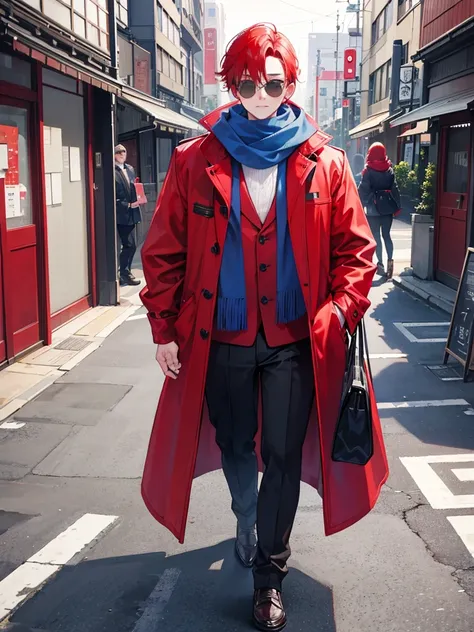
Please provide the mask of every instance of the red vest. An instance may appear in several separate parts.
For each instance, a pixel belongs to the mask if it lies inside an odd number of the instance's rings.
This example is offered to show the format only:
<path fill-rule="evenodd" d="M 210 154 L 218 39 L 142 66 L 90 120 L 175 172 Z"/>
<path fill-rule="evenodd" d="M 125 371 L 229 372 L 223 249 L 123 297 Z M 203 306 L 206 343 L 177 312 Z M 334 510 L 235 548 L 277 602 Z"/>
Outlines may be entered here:
<path fill-rule="evenodd" d="M 276 201 L 274 201 L 264 224 L 260 220 L 249 194 L 243 175 L 241 173 L 241 224 L 246 286 L 247 319 L 248 325 L 247 330 L 239 332 L 221 331 L 214 327 L 213 340 L 224 343 L 242 346 L 252 346 L 262 324 L 269 347 L 274 347 L 290 344 L 309 337 L 309 329 L 306 315 L 295 321 L 284 325 L 276 323 L 277 272 Z"/>

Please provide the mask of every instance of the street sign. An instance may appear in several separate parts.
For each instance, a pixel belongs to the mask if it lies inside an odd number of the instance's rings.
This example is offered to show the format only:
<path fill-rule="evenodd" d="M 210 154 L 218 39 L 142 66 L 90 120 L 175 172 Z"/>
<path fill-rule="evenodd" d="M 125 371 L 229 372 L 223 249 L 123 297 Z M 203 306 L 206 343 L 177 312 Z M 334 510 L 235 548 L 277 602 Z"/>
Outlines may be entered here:
<path fill-rule="evenodd" d="M 408 102 L 412 100 L 413 87 L 414 67 L 411 65 L 403 65 L 400 69 L 399 94 L 399 102 L 402 103 Z"/>
<path fill-rule="evenodd" d="M 344 50 L 344 70 L 343 72 L 344 80 L 348 81 L 355 80 L 356 76 L 356 49 L 352 48 L 349 48 Z"/>
<path fill-rule="evenodd" d="M 348 108 L 350 106 L 350 102 L 349 99 L 346 98 L 342 100 L 342 107 L 344 108 Z"/>

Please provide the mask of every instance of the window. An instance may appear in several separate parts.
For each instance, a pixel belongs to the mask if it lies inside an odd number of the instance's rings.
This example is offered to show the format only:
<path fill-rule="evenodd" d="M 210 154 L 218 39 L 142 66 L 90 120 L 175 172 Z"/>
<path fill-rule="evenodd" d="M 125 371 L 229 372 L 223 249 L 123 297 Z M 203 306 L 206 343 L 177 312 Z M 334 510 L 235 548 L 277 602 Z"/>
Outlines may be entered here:
<path fill-rule="evenodd" d="M 391 60 L 388 61 L 371 74 L 369 78 L 369 106 L 381 100 L 388 98 L 390 94 L 391 74 Z"/>
<path fill-rule="evenodd" d="M 418 4 L 420 0 L 398 0 L 398 20 L 401 20 L 412 8 Z"/>
<path fill-rule="evenodd" d="M 156 65 L 156 70 L 159 72 L 163 72 L 163 52 L 161 48 L 157 46 Z"/>
<path fill-rule="evenodd" d="M 22 86 L 27 88 L 31 88 L 31 67 L 28 61 L 15 57 L 0 52 L 0 81 L 4 81 L 10 83 Z"/>
<path fill-rule="evenodd" d="M 160 4 L 158 2 L 157 6 L 158 10 L 157 14 L 158 20 L 158 25 L 160 30 L 163 31 L 163 10 Z"/>
<path fill-rule="evenodd" d="M 166 76 L 170 77 L 170 58 L 168 54 L 164 51 L 162 52 L 163 60 L 163 72 Z"/>
<path fill-rule="evenodd" d="M 116 0 L 117 19 L 124 25 L 128 25 L 128 0 Z"/>
<path fill-rule="evenodd" d="M 401 63 L 403 65 L 409 63 L 409 44 L 408 42 L 402 46 L 402 50 Z"/>
<path fill-rule="evenodd" d="M 387 31 L 390 27 L 392 23 L 393 19 L 393 0 L 390 0 L 372 24 L 371 37 L 371 45 L 374 45 Z"/>
<path fill-rule="evenodd" d="M 169 38 L 168 32 L 169 30 L 169 19 L 168 15 L 164 10 L 163 12 L 163 26 L 162 31 L 167 38 Z"/>
<path fill-rule="evenodd" d="M 216 9 L 214 8 L 209 8 L 208 11 L 208 17 L 216 17 Z"/>
<path fill-rule="evenodd" d="M 467 193 L 468 182 L 469 148 L 469 129 L 463 126 L 449 127 L 448 134 L 447 166 L 445 176 L 445 192 L 463 194 Z"/>

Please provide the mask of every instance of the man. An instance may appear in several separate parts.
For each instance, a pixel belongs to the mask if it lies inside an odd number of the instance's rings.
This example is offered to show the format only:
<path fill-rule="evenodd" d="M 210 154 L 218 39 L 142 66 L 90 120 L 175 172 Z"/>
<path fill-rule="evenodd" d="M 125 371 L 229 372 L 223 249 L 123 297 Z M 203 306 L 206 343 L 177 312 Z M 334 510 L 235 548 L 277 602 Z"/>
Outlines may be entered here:
<path fill-rule="evenodd" d="M 142 481 L 142 496 L 151 513 L 183 542 L 193 477 L 218 468 L 217 442 L 237 521 L 236 553 L 244 566 L 253 566 L 254 584 L 253 621 L 259 630 L 281 630 L 287 624 L 281 593 L 290 553 L 289 540 L 297 508 L 301 479 L 318 489 L 323 498 L 325 531 L 328 536 L 355 523 L 372 509 L 389 472 L 372 388 L 374 453 L 366 467 L 331 461 L 345 368 L 347 333 L 352 334 L 370 304 L 367 298 L 374 273 L 374 245 L 344 152 L 327 145 L 330 140 L 291 99 L 299 72 L 296 54 L 287 38 L 270 25 L 258 24 L 239 34 L 227 48 L 220 76 L 237 101 L 206 116 L 201 122 L 209 133 L 184 142 L 175 150 L 142 255 L 147 286 L 140 295 L 149 314 L 159 364 L 166 378 L 157 412 Z M 258 492 L 257 471 L 263 462 L 264 475 Z"/>
<path fill-rule="evenodd" d="M 120 144 L 115 147 L 115 165 L 117 229 L 121 244 L 121 251 L 119 257 L 120 266 L 119 273 L 121 286 L 131 285 L 135 286 L 140 285 L 140 280 L 136 279 L 132 273 L 131 268 L 136 250 L 136 246 L 134 233 L 136 225 L 141 222 L 141 215 L 135 187 L 135 172 L 132 166 L 126 163 L 127 153 L 126 148 Z"/>

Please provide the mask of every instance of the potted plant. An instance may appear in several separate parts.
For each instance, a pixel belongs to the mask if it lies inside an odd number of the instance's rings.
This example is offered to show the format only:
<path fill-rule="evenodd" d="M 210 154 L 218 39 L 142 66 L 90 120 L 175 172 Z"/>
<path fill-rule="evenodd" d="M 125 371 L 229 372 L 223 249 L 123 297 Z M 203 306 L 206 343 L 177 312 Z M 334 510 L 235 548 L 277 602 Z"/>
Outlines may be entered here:
<path fill-rule="evenodd" d="M 432 162 L 427 165 L 424 181 L 421 186 L 421 200 L 415 208 L 415 213 L 412 214 L 412 233 L 411 256 L 411 264 L 414 275 L 423 280 L 428 280 L 432 278 L 434 235 L 433 221 L 435 198 L 436 174 L 436 167 Z"/>

